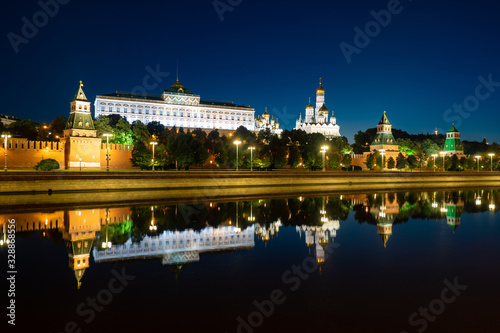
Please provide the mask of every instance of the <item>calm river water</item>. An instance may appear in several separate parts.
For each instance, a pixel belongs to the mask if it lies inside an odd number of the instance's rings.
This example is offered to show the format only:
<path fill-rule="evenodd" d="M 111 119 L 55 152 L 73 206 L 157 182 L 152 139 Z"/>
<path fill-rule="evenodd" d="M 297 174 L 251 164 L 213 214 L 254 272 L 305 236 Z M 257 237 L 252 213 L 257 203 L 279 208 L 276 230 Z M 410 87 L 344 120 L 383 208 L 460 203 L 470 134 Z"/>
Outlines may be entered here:
<path fill-rule="evenodd" d="M 12 331 L 61 332 L 320 332 L 499 332 L 498 314 L 500 293 L 500 191 L 483 189 L 472 191 L 402 192 L 350 194 L 315 197 L 298 196 L 278 199 L 260 199 L 235 202 L 211 201 L 179 204 L 123 206 L 111 204 L 107 207 L 50 209 L 29 206 L 24 210 L 0 211 L 2 244 L 0 249 L 3 271 L 7 271 L 9 226 L 15 223 L 15 295 L 6 295 L 13 284 L 4 284 L 4 313 L 11 300 L 15 302 L 15 327 L 9 327 Z M 10 318 L 3 314 L 5 326 Z"/>

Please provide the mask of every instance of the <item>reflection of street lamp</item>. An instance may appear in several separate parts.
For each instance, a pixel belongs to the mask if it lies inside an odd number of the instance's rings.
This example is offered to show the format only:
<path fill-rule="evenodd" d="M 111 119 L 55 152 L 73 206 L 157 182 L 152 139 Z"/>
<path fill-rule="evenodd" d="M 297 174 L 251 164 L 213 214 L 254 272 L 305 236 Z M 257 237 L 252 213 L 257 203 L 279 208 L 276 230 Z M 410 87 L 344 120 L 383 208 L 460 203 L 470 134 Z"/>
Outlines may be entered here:
<path fill-rule="evenodd" d="M 249 148 L 251 152 L 251 171 L 253 171 L 253 149 L 254 151 L 255 147 L 249 147 Z"/>
<path fill-rule="evenodd" d="M 112 244 L 109 240 L 108 237 L 108 232 L 109 216 L 110 214 L 109 209 L 106 209 L 106 238 L 105 242 L 102 243 L 102 247 L 105 248 L 111 248 Z"/>
<path fill-rule="evenodd" d="M 384 159 L 385 149 L 380 149 L 380 150 L 382 157 L 382 164 L 381 171 L 385 170 L 384 169 L 385 163 L 384 164 Z"/>
<path fill-rule="evenodd" d="M 150 144 L 151 145 L 152 145 L 153 152 L 152 165 L 152 170 L 154 173 L 155 168 L 154 170 L 154 161 L 155 149 L 155 145 L 156 145 L 159 143 L 155 141 L 151 141 Z"/>
<path fill-rule="evenodd" d="M 10 242 L 8 238 L 7 239 L 6 226 L 7 226 L 6 215 L 4 216 L 3 233 L 3 239 L 0 239 L 0 246 L 4 246 L 2 245 L 7 244 L 7 246 Z"/>
<path fill-rule="evenodd" d="M 491 153 L 487 155 L 491 156 L 490 157 L 491 163 L 491 171 L 493 171 L 492 167 L 493 165 L 493 156 L 496 154 Z"/>
<path fill-rule="evenodd" d="M 440 156 L 441 154 L 443 158 L 443 171 L 445 171 L 445 158 L 446 152 L 440 152 Z"/>
<path fill-rule="evenodd" d="M 110 158 L 108 146 L 109 144 L 109 137 L 113 136 L 111 135 L 113 134 L 106 133 L 102 135 L 106 137 L 106 154 L 107 168 L 107 172 L 109 172 L 109 162 Z"/>
<path fill-rule="evenodd" d="M 248 221 L 253 222 L 255 221 L 255 217 L 253 215 L 253 201 L 251 201 L 250 204 L 251 211 L 250 212 L 250 216 L 248 217 Z"/>
<path fill-rule="evenodd" d="M 80 164 L 80 171 L 82 171 L 82 158 L 79 158 Z"/>
<path fill-rule="evenodd" d="M 436 171 L 435 167 L 436 167 L 435 163 L 436 165 L 436 157 L 439 155 L 435 154 L 430 155 L 433 157 L 434 162 L 434 166 L 433 169 L 434 167 L 433 171 L 435 172 Z"/>
<path fill-rule="evenodd" d="M 490 199 L 489 210 L 494 211 L 495 207 L 494 201 L 493 198 L 493 193 L 494 192 L 490 191 Z"/>
<path fill-rule="evenodd" d="M 479 172 L 479 163 L 481 156 L 475 156 L 475 157 L 477 161 L 477 172 Z"/>
<path fill-rule="evenodd" d="M 237 140 L 233 142 L 236 146 L 236 171 L 240 170 L 239 169 L 239 165 L 238 152 L 238 147 L 240 143 L 241 145 L 241 141 Z"/>
<path fill-rule="evenodd" d="M 153 206 L 151 207 L 152 215 L 151 224 L 149 228 L 151 232 L 152 231 L 156 231 L 157 230 L 157 226 L 154 223 L 154 208 Z"/>
<path fill-rule="evenodd" d="M 321 147 L 322 151 L 321 149 L 322 157 L 322 171 L 325 171 L 326 170 L 325 163 L 325 155 L 326 151 L 328 148 L 328 146 L 323 146 Z"/>
<path fill-rule="evenodd" d="M 4 142 L 5 156 L 5 162 L 4 171 L 7 172 L 7 139 L 12 137 L 11 136 L 11 135 L 6 133 L 4 134 L 2 134 L 1 137 L 4 138 Z"/>

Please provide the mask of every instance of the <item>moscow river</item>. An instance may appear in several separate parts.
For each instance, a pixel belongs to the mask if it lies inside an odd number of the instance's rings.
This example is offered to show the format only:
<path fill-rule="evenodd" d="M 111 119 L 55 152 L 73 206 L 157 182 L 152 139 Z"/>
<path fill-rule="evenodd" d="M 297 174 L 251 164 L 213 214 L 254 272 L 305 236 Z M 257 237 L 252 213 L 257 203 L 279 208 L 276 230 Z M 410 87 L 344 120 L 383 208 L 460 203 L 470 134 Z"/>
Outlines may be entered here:
<path fill-rule="evenodd" d="M 0 208 L 1 238 L 0 258 L 5 271 L 14 271 L 4 294 L 13 289 L 4 304 L 14 301 L 15 325 L 10 331 L 63 332 L 253 332 L 293 332 L 316 331 L 341 332 L 497 332 L 500 271 L 500 194 L 498 188 L 461 191 L 386 192 L 316 196 L 300 196 L 232 201 L 187 200 L 183 202 L 141 202 L 136 205 L 118 203 L 110 206 L 46 208 L 36 205 L 13 208 Z M 15 246 L 14 267 L 7 267 L 9 234 Z M 6 324 L 10 317 L 2 315 Z"/>

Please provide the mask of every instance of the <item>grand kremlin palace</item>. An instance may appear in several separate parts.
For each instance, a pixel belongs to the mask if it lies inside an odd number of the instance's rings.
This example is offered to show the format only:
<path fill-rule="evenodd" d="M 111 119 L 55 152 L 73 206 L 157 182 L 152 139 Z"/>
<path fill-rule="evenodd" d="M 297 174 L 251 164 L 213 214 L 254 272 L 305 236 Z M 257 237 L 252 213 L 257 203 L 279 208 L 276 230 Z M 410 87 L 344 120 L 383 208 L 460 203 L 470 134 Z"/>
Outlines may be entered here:
<path fill-rule="evenodd" d="M 120 92 L 96 96 L 95 105 L 95 118 L 115 114 L 125 117 L 131 123 L 138 120 L 145 124 L 156 121 L 167 127 L 177 127 L 228 130 L 235 130 L 241 125 L 251 131 L 255 131 L 254 109 L 249 106 L 239 105 L 229 102 L 202 100 L 199 95 L 193 94 L 191 90 L 182 86 L 177 78 L 176 83 L 159 95 L 150 95 Z"/>

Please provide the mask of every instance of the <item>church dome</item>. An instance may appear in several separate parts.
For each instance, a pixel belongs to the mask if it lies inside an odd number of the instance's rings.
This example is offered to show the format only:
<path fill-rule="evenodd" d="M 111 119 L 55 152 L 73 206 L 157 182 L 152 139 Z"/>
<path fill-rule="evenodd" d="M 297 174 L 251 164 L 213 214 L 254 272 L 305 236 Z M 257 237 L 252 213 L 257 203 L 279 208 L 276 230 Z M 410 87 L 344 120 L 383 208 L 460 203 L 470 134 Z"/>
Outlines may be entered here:
<path fill-rule="evenodd" d="M 319 113 L 322 114 L 328 114 L 329 112 L 329 111 L 325 105 L 324 103 L 320 109 L 319 108 Z"/>
<path fill-rule="evenodd" d="M 269 118 L 270 116 L 271 115 L 267 112 L 267 108 L 266 107 L 264 114 L 263 113 L 263 118 Z"/>
<path fill-rule="evenodd" d="M 320 85 L 317 89 L 316 92 L 319 93 L 324 93 L 325 91 L 323 87 L 321 85 L 320 83 Z"/>

